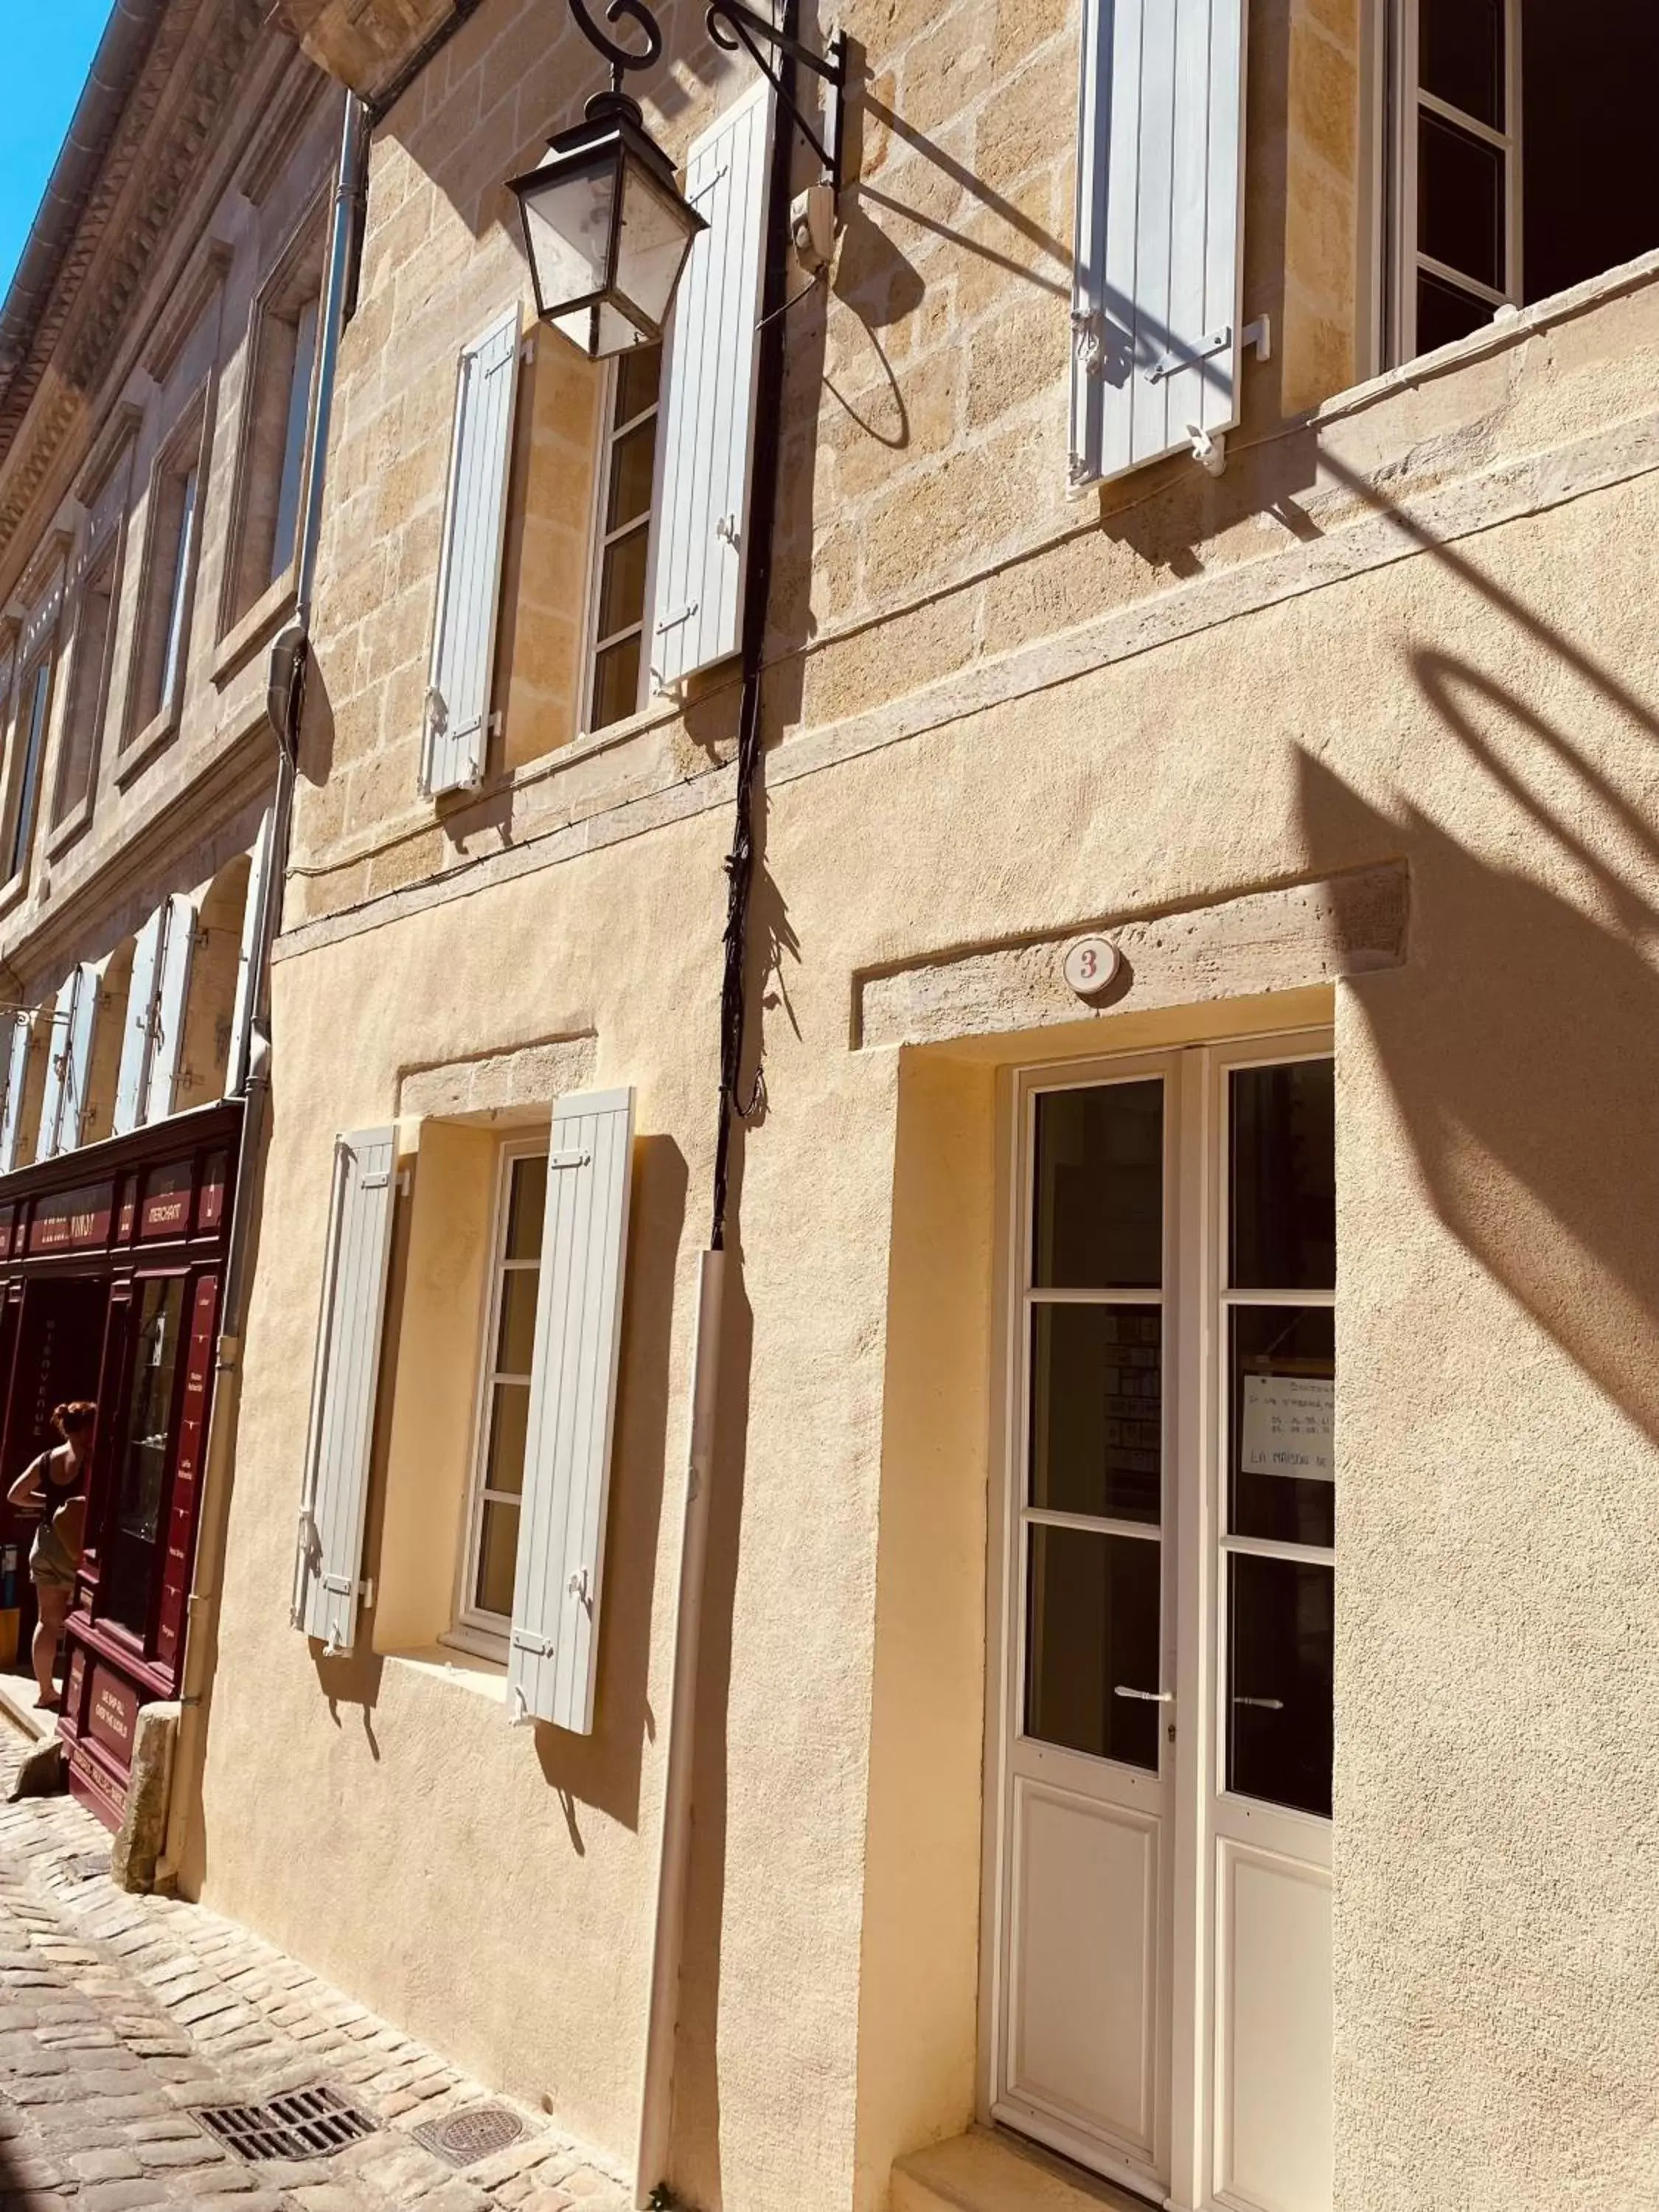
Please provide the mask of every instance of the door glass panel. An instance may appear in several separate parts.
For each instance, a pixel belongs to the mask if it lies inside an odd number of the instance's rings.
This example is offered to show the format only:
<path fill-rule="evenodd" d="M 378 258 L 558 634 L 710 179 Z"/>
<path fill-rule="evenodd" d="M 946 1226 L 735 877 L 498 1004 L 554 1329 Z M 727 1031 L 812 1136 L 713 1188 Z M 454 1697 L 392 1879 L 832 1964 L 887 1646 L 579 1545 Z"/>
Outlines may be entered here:
<path fill-rule="evenodd" d="M 1036 1524 L 1029 1528 L 1025 1733 L 1042 1741 L 1156 1771 L 1158 1766 L 1160 1705 L 1121 1691 L 1157 1692 L 1159 1686 L 1159 1613 L 1161 1548 L 1157 1541 L 1087 1530 Z"/>
<path fill-rule="evenodd" d="M 1329 1818 L 1332 1806 L 1334 1569 L 1325 1563 L 1232 1553 L 1228 1558 L 1230 1644 L 1228 1656 L 1227 1787 L 1235 1792 Z"/>
<path fill-rule="evenodd" d="M 1161 1310 L 1156 1306 L 1110 1306 L 1066 1304 L 1036 1305 L 1032 1316 L 1030 1415 L 1031 1504 L 1050 1510 L 1156 1524 L 1161 1518 Z"/>
<path fill-rule="evenodd" d="M 1231 1225 L 1230 1282 L 1237 1289 L 1331 1289 L 1334 1286 L 1335 1230 L 1334 1069 L 1329 1060 L 1233 1070 L 1231 1078 Z"/>
<path fill-rule="evenodd" d="M 144 1284 L 142 1297 L 127 1444 L 118 1509 L 118 1523 L 122 1533 L 149 1545 L 158 1534 L 166 1473 L 174 1381 L 179 1350 L 185 1285 L 180 1279 Z"/>
<path fill-rule="evenodd" d="M 1229 1531 L 1236 1534 L 1329 1547 L 1334 1543 L 1334 1487 L 1332 1449 L 1334 1390 L 1334 1312 L 1330 1308 L 1235 1307 L 1230 1314 Z"/>
<path fill-rule="evenodd" d="M 1164 1084 L 1153 1079 L 1039 1094 L 1036 1103 L 1033 1283 L 1038 1288 L 1157 1287 L 1162 1281 Z"/>
<path fill-rule="evenodd" d="M 1504 285 L 1504 184 L 1506 157 L 1503 149 L 1424 108 L 1419 115 L 1419 249 L 1460 274 L 1501 291 Z"/>
<path fill-rule="evenodd" d="M 1497 131 L 1504 129 L 1504 0 L 1419 0 L 1419 75 L 1423 88 Z"/>

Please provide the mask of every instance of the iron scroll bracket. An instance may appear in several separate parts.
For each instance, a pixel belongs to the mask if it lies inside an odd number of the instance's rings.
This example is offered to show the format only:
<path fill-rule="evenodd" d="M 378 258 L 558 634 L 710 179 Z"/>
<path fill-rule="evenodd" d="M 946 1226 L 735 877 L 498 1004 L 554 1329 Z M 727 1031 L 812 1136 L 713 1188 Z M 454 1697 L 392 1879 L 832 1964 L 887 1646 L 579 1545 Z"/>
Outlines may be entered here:
<path fill-rule="evenodd" d="M 849 43 L 843 29 L 831 32 L 823 54 L 814 52 L 739 0 L 709 0 L 705 20 L 709 38 L 723 51 L 734 53 L 741 46 L 770 83 L 794 125 L 820 161 L 823 180 L 838 197 L 844 181 L 844 147 Z M 773 60 L 763 50 L 763 43 L 773 52 L 813 72 L 829 88 L 824 135 L 785 89 Z"/>

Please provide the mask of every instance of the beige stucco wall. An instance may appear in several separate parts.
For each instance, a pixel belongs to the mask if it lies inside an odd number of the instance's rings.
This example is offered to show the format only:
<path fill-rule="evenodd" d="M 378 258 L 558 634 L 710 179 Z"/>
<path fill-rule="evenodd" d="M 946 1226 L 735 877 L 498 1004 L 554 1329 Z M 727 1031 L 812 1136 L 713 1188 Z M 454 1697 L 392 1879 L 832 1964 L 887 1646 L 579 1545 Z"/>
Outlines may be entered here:
<path fill-rule="evenodd" d="M 1655 2142 L 1653 1640 L 1643 1632 L 1654 1548 L 1651 1205 L 1645 1017 L 1654 991 L 1650 757 L 1656 733 L 1644 549 L 1654 532 L 1659 295 L 1650 271 L 1295 419 L 1354 374 L 1361 208 L 1312 205 L 1358 143 L 1358 27 L 1335 4 L 1256 11 L 1248 301 L 1288 318 L 1273 363 L 1247 370 L 1246 428 L 1218 481 L 1174 461 L 1094 501 L 1063 499 L 1065 246 L 1074 25 L 1063 10 L 904 9 L 852 27 L 868 41 L 872 81 L 834 302 L 793 346 L 754 998 L 769 1109 L 741 1142 L 740 1267 L 724 1385 L 672 2174 L 690 2203 L 877 2212 L 894 2154 L 961 2127 L 974 2110 L 996 1064 L 1310 1019 L 1304 972 L 1263 1005 L 1259 962 L 1211 962 L 1177 1023 L 1131 997 L 1115 1013 L 931 1050 L 859 1042 L 866 979 L 1173 912 L 1200 933 L 1209 908 L 1386 861 L 1409 869 L 1405 965 L 1339 985 L 1341 1442 L 1337 1773 L 1337 2197 L 1343 2212 L 1644 2202 Z M 415 789 L 454 352 L 523 282 L 497 187 L 544 124 L 562 118 L 568 40 L 527 57 L 489 0 L 377 140 L 362 306 L 349 335 L 295 867 L 276 979 L 275 1109 L 204 1784 L 204 1856 L 187 1872 L 222 1906 L 626 2161 L 638 2099 L 668 1699 L 696 1259 L 708 1207 L 733 690 L 658 710 L 595 744 L 495 764 L 477 801 L 433 810 Z M 404 1246 L 394 1278 L 367 1571 L 382 1585 L 362 1651 L 326 1662 L 286 1624 L 332 1145 L 337 1129 L 472 1109 L 433 1071 L 590 1038 L 583 1079 L 639 1092 L 635 1212 L 598 1720 L 592 1740 L 508 1730 L 498 1680 L 398 1649 L 422 1648 L 451 1559 L 455 1459 L 477 1351 L 452 1314 L 453 1375 Z M 659 118 L 677 145 L 707 111 L 706 54 Z M 470 1140 L 410 1146 L 416 1236 L 423 1176 Z M 420 1554 L 422 1484 L 447 1501 Z"/>

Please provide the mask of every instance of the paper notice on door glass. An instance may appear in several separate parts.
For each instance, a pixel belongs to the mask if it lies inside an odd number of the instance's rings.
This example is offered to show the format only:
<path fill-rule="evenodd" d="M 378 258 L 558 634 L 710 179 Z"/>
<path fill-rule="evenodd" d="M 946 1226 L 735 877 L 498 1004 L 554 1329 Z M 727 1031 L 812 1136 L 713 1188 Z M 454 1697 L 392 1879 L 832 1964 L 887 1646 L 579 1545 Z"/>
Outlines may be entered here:
<path fill-rule="evenodd" d="M 1248 1374 L 1243 1378 L 1241 1471 L 1247 1474 L 1267 1474 L 1309 1480 L 1334 1480 L 1334 1382 L 1331 1377 Z"/>

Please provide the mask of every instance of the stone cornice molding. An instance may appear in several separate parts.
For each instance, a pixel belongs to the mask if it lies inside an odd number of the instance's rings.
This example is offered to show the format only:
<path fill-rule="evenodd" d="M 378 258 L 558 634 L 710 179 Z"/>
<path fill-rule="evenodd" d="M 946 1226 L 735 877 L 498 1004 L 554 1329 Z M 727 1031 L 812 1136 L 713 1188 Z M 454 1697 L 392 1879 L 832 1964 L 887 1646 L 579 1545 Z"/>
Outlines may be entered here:
<path fill-rule="evenodd" d="M 457 0 L 276 0 L 274 16 L 298 41 L 303 52 L 322 70 L 371 100 L 386 88 L 431 36 L 453 17 L 465 11 Z"/>

